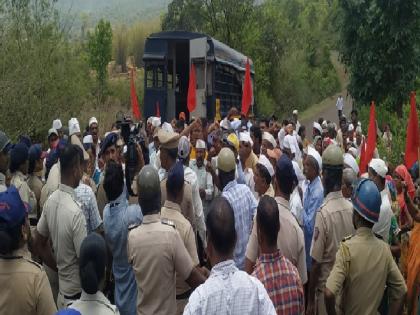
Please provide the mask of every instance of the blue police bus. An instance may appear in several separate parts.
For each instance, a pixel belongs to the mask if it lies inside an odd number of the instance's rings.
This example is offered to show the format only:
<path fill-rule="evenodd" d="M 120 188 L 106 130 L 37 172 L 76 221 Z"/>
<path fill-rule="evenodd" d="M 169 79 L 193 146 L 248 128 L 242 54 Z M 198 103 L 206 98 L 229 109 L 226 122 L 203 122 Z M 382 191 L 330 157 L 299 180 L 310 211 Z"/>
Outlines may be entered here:
<path fill-rule="evenodd" d="M 144 80 L 144 114 L 145 118 L 156 115 L 157 105 L 163 120 L 169 121 L 183 112 L 188 116 L 203 117 L 212 120 L 219 110 L 222 117 L 234 106 L 240 109 L 247 57 L 223 43 L 204 34 L 181 31 L 169 31 L 152 34 L 146 39 L 143 58 L 145 71 Z M 190 68 L 191 64 L 195 64 L 196 74 L 197 105 L 194 112 L 188 114 L 187 105 L 187 98 Z M 252 82 L 254 75 L 254 68 L 250 59 Z M 215 105 L 220 103 L 220 107 Z"/>

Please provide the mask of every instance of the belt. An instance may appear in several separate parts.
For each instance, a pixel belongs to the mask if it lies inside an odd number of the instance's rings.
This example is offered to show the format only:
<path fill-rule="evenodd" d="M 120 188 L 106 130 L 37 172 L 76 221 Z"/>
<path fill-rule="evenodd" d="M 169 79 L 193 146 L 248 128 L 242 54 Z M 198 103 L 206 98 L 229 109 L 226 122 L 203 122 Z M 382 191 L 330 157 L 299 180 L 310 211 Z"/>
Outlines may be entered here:
<path fill-rule="evenodd" d="M 189 290 L 181 294 L 177 295 L 176 294 L 176 298 L 177 300 L 181 300 L 188 299 L 189 298 L 193 291 L 194 290 L 190 289 Z"/>
<path fill-rule="evenodd" d="M 80 293 L 78 293 L 72 296 L 69 296 L 63 295 L 65 299 L 70 300 L 76 300 L 80 299 L 81 295 L 81 291 Z"/>

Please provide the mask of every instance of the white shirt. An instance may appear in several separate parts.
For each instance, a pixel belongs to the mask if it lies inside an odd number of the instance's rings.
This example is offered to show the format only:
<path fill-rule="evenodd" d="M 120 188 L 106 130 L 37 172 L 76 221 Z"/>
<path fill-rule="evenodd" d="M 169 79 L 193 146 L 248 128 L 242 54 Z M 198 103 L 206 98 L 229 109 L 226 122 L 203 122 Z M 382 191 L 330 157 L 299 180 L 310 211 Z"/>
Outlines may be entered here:
<path fill-rule="evenodd" d="M 281 150 L 282 149 L 284 148 L 283 144 L 285 136 L 286 136 L 286 132 L 284 128 L 281 128 L 278 134 L 278 139 Z"/>
<path fill-rule="evenodd" d="M 189 164 L 190 168 L 196 173 L 198 181 L 198 184 L 200 189 L 204 189 L 206 194 L 205 199 L 210 202 L 213 198 L 214 192 L 214 187 L 212 177 L 210 173 L 206 171 L 206 166 L 205 168 L 206 161 L 204 161 L 204 163 L 202 167 L 198 167 L 196 161 L 197 160 L 191 160 Z"/>
<path fill-rule="evenodd" d="M 284 146 L 282 147 L 289 148 L 294 155 L 294 160 L 299 163 L 302 157 L 302 153 L 301 152 L 298 144 L 297 137 L 294 135 L 286 135 L 283 142 L 284 142 Z"/>
<path fill-rule="evenodd" d="M 303 207 L 299 192 L 298 187 L 296 187 L 290 196 L 290 200 L 289 201 L 291 213 L 294 215 L 298 222 L 300 226 L 303 226 Z"/>
<path fill-rule="evenodd" d="M 343 97 L 339 97 L 337 100 L 336 106 L 337 108 L 337 110 L 343 110 L 344 105 L 344 101 Z"/>
<path fill-rule="evenodd" d="M 116 315 L 120 314 L 116 306 L 112 305 L 109 300 L 105 297 L 103 293 L 99 291 L 94 294 L 88 294 L 82 290 L 81 298 L 72 303 L 68 308 L 74 309 L 78 311 L 84 315 L 94 315 L 98 314 L 105 315 Z"/>
<path fill-rule="evenodd" d="M 262 315 L 275 315 L 276 311 L 262 283 L 257 279 L 238 269 L 235 265 L 233 260 L 229 260 L 220 263 L 214 266 L 208 279 L 193 292 L 184 311 L 184 315 L 198 315 L 202 314 L 211 315 L 241 315 L 245 314 Z"/>
<path fill-rule="evenodd" d="M 384 241 L 388 243 L 390 227 L 391 227 L 391 221 L 394 214 L 393 213 L 389 199 L 387 188 L 386 188 L 381 191 L 381 199 L 382 203 L 381 204 L 379 218 L 377 223 L 375 223 L 372 229 L 373 232 L 381 236 Z"/>

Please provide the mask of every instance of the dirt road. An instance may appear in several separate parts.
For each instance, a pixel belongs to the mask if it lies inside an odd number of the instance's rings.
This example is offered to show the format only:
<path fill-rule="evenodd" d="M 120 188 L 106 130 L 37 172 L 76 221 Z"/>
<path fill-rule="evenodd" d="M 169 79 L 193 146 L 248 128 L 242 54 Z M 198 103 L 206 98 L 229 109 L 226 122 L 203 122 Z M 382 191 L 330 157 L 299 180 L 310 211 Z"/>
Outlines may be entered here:
<path fill-rule="evenodd" d="M 338 113 L 336 107 L 336 102 L 339 95 L 342 95 L 344 99 L 344 106 L 343 113 L 348 117 L 351 111 L 352 107 L 352 98 L 349 96 L 347 96 L 347 90 L 348 78 L 343 65 L 339 63 L 338 58 L 337 52 L 332 52 L 331 57 L 332 62 L 337 72 L 339 79 L 341 87 L 341 91 L 338 93 L 325 99 L 319 103 L 312 106 L 300 114 L 300 118 L 299 119 L 301 123 L 306 126 L 307 134 L 308 137 L 311 137 L 312 133 L 312 126 L 313 122 L 318 120 L 319 117 L 321 117 L 325 120 L 336 122 L 338 125 Z"/>

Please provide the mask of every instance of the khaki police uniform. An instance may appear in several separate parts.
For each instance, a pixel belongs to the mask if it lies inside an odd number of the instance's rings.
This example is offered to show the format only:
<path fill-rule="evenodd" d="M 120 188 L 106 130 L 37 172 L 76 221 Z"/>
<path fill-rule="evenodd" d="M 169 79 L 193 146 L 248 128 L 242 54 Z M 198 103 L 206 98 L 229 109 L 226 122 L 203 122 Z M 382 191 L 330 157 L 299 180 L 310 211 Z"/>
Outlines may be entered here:
<path fill-rule="evenodd" d="M 19 171 L 18 171 L 13 174 L 13 175 L 11 179 L 11 183 L 10 184 L 16 187 L 23 202 L 27 203 L 30 206 L 31 212 L 28 216 L 36 218 L 37 206 L 37 201 L 36 197 L 34 193 L 29 187 L 29 186 L 27 182 L 27 178 L 24 174 Z"/>
<path fill-rule="evenodd" d="M 56 313 L 57 309 L 54 302 L 47 276 L 41 265 L 31 260 L 28 256 L 28 252 L 23 249 L 14 252 L 12 256 L 0 256 L 0 288 L 0 314 L 5 314 L 52 315 Z"/>
<path fill-rule="evenodd" d="M 80 247 L 83 240 L 87 234 L 85 217 L 76 199 L 74 189 L 66 185 L 60 184 L 58 189 L 48 199 L 45 205 L 37 226 L 38 232 L 45 237 L 50 237 L 52 242 L 54 254 L 57 263 L 59 282 L 59 292 L 57 300 L 57 304 L 59 309 L 66 307 L 68 303 L 79 298 L 81 292 L 81 288 L 79 276 L 79 265 Z"/>
<path fill-rule="evenodd" d="M 192 194 L 192 190 L 191 185 L 186 182 L 184 182 L 184 193 L 181 205 L 180 204 L 181 212 L 184 216 L 190 223 L 195 233 L 197 231 L 194 208 L 193 207 Z M 161 203 L 163 207 L 165 203 L 167 198 L 166 184 L 167 180 L 167 179 L 165 179 L 160 183 L 161 189 Z"/>
<path fill-rule="evenodd" d="M 303 284 L 307 282 L 307 278 L 306 261 L 303 232 L 294 216 L 290 211 L 289 202 L 281 197 L 275 197 L 279 210 L 280 231 L 279 231 L 277 239 L 277 245 L 281 253 L 293 263 L 297 268 Z M 254 222 L 250 238 L 247 245 L 246 256 L 250 261 L 255 262 L 259 254 L 258 249 L 257 226 L 255 216 L 254 218 Z"/>
<path fill-rule="evenodd" d="M 128 259 L 133 268 L 136 278 L 138 288 L 137 309 L 137 315 L 145 314 L 166 315 L 176 314 L 176 297 L 175 272 L 184 281 L 189 277 L 194 267 L 194 264 L 174 224 L 168 220 L 162 220 L 159 214 L 145 215 L 142 224 L 136 227 L 130 228 L 128 236 L 127 249 Z"/>
<path fill-rule="evenodd" d="M 28 177 L 27 184 L 34 194 L 37 201 L 37 213 L 39 216 L 40 212 L 40 203 L 41 191 L 43 187 L 43 183 L 39 176 L 35 175 L 37 174 L 33 174 Z"/>
<path fill-rule="evenodd" d="M 319 315 L 327 314 L 324 301 L 324 291 L 326 281 L 334 264 L 337 251 L 341 240 L 354 233 L 354 228 L 352 220 L 353 212 L 353 208 L 351 203 L 342 196 L 342 191 L 328 193 L 320 209 L 317 213 L 315 223 L 311 249 L 310 253 L 312 258 L 316 260 L 320 265 L 320 270 L 319 281 L 316 285 L 316 301 Z"/>
<path fill-rule="evenodd" d="M 96 314 L 105 315 L 115 315 L 119 314 L 117 307 L 111 304 L 109 300 L 105 297 L 103 293 L 99 291 L 94 294 L 88 294 L 83 291 L 79 300 L 73 302 L 68 305 L 68 308 L 74 309 L 78 311 L 84 315 L 92 315 Z"/>
<path fill-rule="evenodd" d="M 340 308 L 344 314 L 355 315 L 376 315 L 384 293 L 386 285 L 388 289 L 389 300 L 392 301 L 400 298 L 406 293 L 407 289 L 403 278 L 390 252 L 389 245 L 378 238 L 374 235 L 371 229 L 362 227 L 356 230 L 356 235 L 348 238 L 340 244 L 339 250 L 337 252 L 335 263 L 326 283 L 326 287 L 337 297 L 342 295 Z"/>
<path fill-rule="evenodd" d="M 161 210 L 161 218 L 166 219 L 173 223 L 178 231 L 185 246 L 193 262 L 194 267 L 199 265 L 199 260 L 197 252 L 197 249 L 194 232 L 189 221 L 182 215 L 180 206 L 177 204 L 167 200 Z M 176 281 L 176 286 L 177 314 L 182 314 L 185 307 L 188 301 L 189 296 L 191 293 L 191 289 L 187 283 L 177 274 Z"/>

